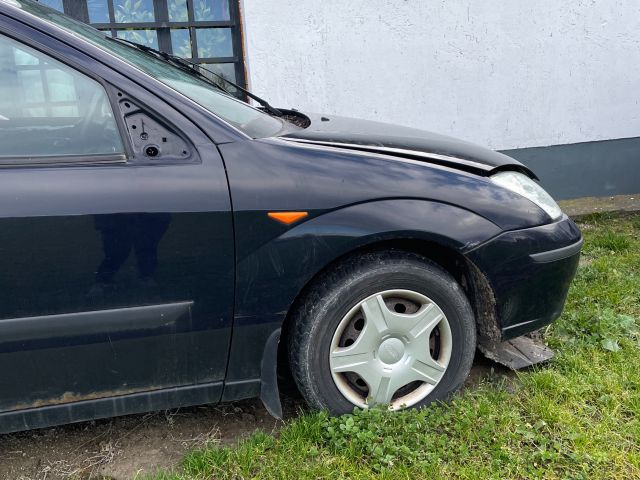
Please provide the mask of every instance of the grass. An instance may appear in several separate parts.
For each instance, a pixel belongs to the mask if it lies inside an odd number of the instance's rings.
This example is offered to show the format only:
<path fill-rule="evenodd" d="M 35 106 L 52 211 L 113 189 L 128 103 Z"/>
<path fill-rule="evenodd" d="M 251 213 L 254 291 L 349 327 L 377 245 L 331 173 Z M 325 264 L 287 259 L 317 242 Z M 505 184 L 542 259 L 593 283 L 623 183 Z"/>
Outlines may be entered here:
<path fill-rule="evenodd" d="M 258 432 L 232 446 L 212 446 L 189 453 L 176 471 L 156 474 L 155 480 L 199 479 L 204 478 L 237 479 L 243 478 L 312 479 L 367 478 L 396 479 L 559 478 L 582 479 L 593 478 L 640 479 L 640 216 L 592 215 L 580 223 L 586 239 L 582 261 L 562 317 L 545 331 L 546 341 L 557 350 L 557 357 L 548 365 L 519 373 L 515 380 L 489 380 L 458 395 L 449 404 L 438 404 L 419 411 L 406 411 L 394 414 L 375 409 L 331 419 L 322 413 L 303 414 L 285 425 L 277 437 Z"/>

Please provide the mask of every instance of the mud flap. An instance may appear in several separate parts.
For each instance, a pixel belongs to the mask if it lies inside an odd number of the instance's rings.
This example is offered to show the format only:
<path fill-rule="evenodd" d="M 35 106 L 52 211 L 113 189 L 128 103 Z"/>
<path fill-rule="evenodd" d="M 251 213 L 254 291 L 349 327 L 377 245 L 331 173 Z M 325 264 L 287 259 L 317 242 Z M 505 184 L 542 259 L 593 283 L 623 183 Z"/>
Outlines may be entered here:
<path fill-rule="evenodd" d="M 539 363 L 547 361 L 554 356 L 554 352 L 541 341 L 526 336 L 522 336 L 514 339 L 503 342 L 490 345 L 479 345 L 479 349 L 487 358 L 504 365 L 514 370 L 525 368 Z"/>
<path fill-rule="evenodd" d="M 281 329 L 278 329 L 271 334 L 266 343 L 262 359 L 261 374 L 261 383 L 260 398 L 265 407 L 270 414 L 277 419 L 282 419 L 282 408 L 279 394 L 277 378 L 277 355 Z"/>

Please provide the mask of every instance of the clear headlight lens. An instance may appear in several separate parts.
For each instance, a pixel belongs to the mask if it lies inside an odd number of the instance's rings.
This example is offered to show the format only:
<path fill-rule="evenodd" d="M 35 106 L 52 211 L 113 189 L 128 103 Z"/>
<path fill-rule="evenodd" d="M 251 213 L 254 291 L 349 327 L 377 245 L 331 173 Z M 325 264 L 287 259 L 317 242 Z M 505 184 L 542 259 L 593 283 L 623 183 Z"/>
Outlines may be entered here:
<path fill-rule="evenodd" d="M 539 185 L 533 180 L 527 176 L 521 173 L 512 171 L 505 171 L 492 175 L 490 178 L 493 183 L 519 194 L 530 200 L 541 208 L 554 220 L 562 216 L 562 212 L 559 206 L 549 194 Z"/>

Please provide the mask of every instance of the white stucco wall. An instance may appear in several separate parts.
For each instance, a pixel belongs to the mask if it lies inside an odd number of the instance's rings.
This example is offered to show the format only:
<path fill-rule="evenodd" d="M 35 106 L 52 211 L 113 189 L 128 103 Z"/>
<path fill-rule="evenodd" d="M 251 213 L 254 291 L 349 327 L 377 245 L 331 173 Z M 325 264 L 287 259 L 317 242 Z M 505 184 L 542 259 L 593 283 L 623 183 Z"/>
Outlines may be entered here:
<path fill-rule="evenodd" d="M 276 105 L 404 124 L 460 137 L 496 148 L 517 148 L 640 136 L 640 1 L 633 0 L 242 0 L 246 56 L 250 88 Z"/>

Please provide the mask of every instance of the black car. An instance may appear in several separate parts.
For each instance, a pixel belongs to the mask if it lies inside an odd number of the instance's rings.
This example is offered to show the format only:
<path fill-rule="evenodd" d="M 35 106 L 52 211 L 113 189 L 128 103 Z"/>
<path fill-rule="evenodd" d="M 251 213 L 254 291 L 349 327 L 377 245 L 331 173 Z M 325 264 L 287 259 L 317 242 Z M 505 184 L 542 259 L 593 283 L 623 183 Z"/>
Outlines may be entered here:
<path fill-rule="evenodd" d="M 373 404 L 388 404 L 390 408 L 417 407 L 446 397 L 460 387 L 469 372 L 476 348 L 497 356 L 507 341 L 548 324 L 560 314 L 577 265 L 582 241 L 580 231 L 536 181 L 534 173 L 510 157 L 457 140 L 409 128 L 274 108 L 261 100 L 257 109 L 229 94 L 184 60 L 116 39 L 29 0 L 1 0 L 0 9 L 0 433 L 111 416 L 260 396 L 271 413 L 279 414 L 278 380 L 294 382 L 310 406 L 338 414 Z"/>

